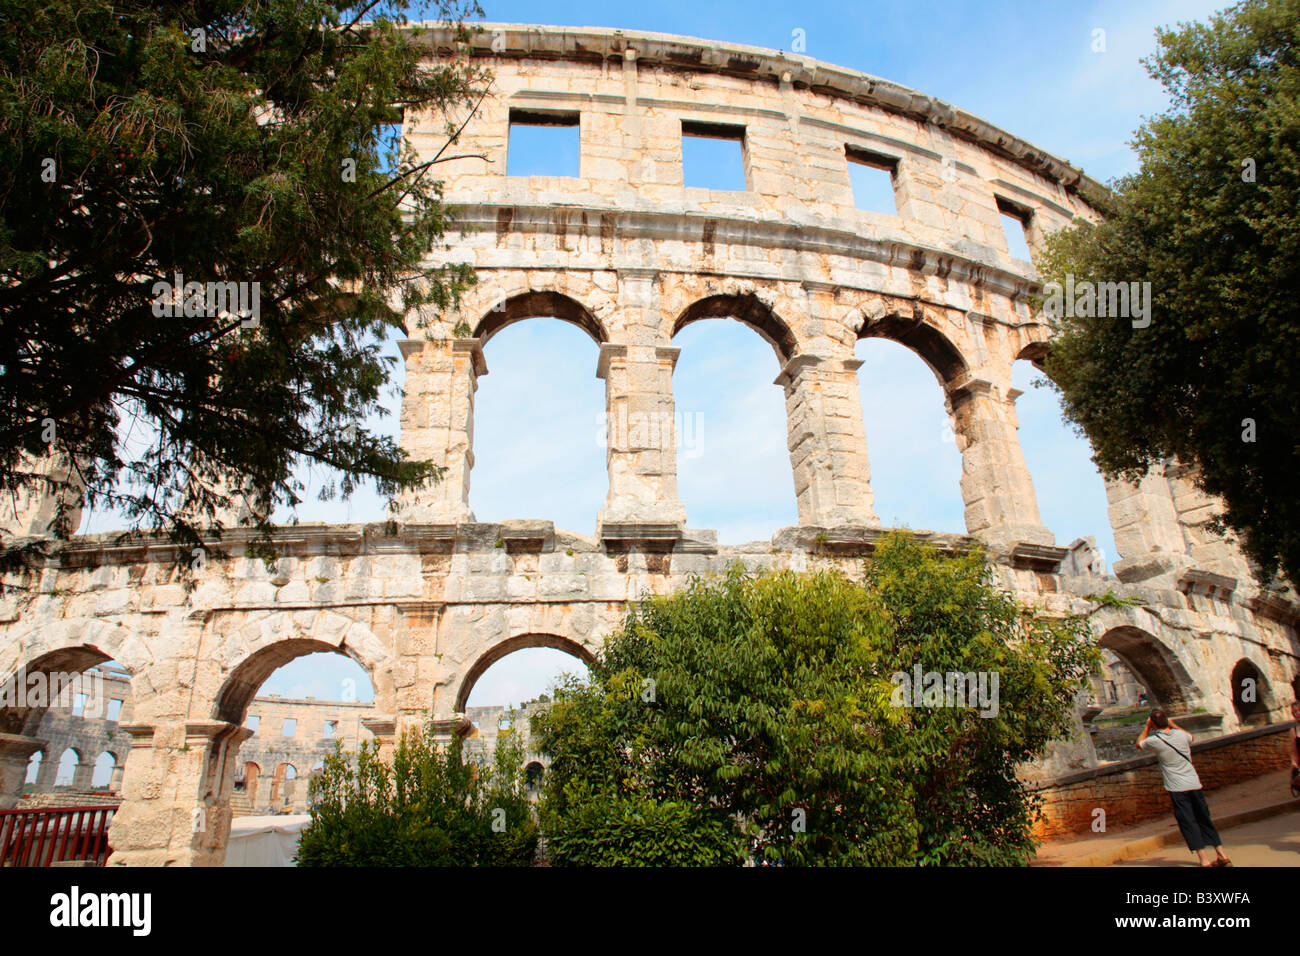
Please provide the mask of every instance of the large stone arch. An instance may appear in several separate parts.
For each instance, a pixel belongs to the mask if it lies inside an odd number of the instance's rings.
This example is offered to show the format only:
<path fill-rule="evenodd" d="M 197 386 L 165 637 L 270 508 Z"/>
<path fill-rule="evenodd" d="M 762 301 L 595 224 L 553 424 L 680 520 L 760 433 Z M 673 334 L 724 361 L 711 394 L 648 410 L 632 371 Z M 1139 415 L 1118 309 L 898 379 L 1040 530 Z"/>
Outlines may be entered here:
<path fill-rule="evenodd" d="M 853 309 L 844 320 L 849 328 L 856 329 L 857 339 L 882 338 L 896 342 L 908 348 L 920 357 L 936 376 L 942 388 L 946 390 L 965 381 L 969 377 L 971 364 L 961 349 L 937 324 L 927 311 L 917 306 L 909 311 L 868 306 Z"/>
<path fill-rule="evenodd" d="M 350 658 L 366 671 L 374 687 L 377 710 L 391 709 L 393 689 L 393 650 L 365 626 L 343 615 L 330 611 L 304 612 L 277 612 L 248 622 L 222 642 L 220 659 L 223 663 L 220 685 L 208 706 L 208 718 L 242 725 L 249 704 L 261 686 L 274 671 L 296 659 L 314 653 L 336 653 Z"/>
<path fill-rule="evenodd" d="M 556 634 L 546 633 L 525 633 L 501 640 L 482 652 L 459 677 L 456 687 L 453 709 L 456 714 L 464 713 L 470 695 L 475 685 L 487 669 L 511 653 L 528 648 L 544 647 L 565 651 L 589 666 L 596 658 L 590 649 L 573 639 Z"/>
<path fill-rule="evenodd" d="M 4 647 L 4 658 L 0 663 L 0 687 L 5 687 L 22 676 L 83 673 L 93 667 L 111 660 L 120 664 L 132 679 L 153 661 L 150 647 L 130 628 L 96 619 L 66 619 L 53 622 Z M 24 734 L 34 733 L 48 708 L 44 706 L 0 706 L 0 733 Z"/>
<path fill-rule="evenodd" d="M 1126 622 L 1107 627 L 1100 634 L 1099 645 L 1115 653 L 1147 690 L 1152 706 L 1161 706 L 1172 715 L 1187 713 L 1201 702 L 1202 693 L 1191 673 L 1177 652 L 1152 632 L 1131 622 Z"/>
<path fill-rule="evenodd" d="M 609 333 L 605 323 L 581 302 L 566 294 L 554 290 L 530 289 L 502 298 L 500 293 L 485 309 L 473 327 L 473 337 L 484 344 L 505 327 L 530 318 L 551 317 L 576 326 L 588 334 L 598 346 L 609 341 Z"/>
<path fill-rule="evenodd" d="M 704 319 L 717 318 L 732 318 L 754 329 L 773 349 L 782 368 L 799 350 L 798 338 L 788 321 L 780 315 L 769 297 L 755 289 L 711 293 L 696 299 L 682 309 L 674 318 L 670 333 L 673 338 L 688 325 Z"/>
<path fill-rule="evenodd" d="M 1051 378 L 1045 365 L 1051 350 L 1051 345 L 1047 337 L 1048 333 L 1044 330 L 1037 335 L 1014 356 L 1016 361 L 1023 360 L 1028 361 L 1039 371 Z M 1035 329 L 1041 328 L 1036 326 Z"/>

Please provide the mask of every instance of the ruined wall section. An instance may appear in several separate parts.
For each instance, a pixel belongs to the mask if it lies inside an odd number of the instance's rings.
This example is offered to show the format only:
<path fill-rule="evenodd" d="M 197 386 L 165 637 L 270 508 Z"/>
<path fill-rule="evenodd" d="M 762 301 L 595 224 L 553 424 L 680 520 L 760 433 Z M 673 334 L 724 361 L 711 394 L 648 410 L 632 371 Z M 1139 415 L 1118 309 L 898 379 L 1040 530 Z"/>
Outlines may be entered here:
<path fill-rule="evenodd" d="M 1090 182 L 1077 169 L 982 121 L 911 89 L 800 57 L 684 38 L 597 29 L 488 26 L 472 46 L 497 79 L 457 150 L 473 156 L 439 166 L 464 230 L 429 259 L 471 261 L 481 280 L 453 316 L 411 316 L 401 442 L 411 452 L 449 467 L 446 481 L 402 500 L 395 525 L 301 525 L 277 531 L 274 563 L 243 557 L 247 533 L 231 531 L 200 570 L 166 542 L 86 535 L 24 575 L 0 599 L 0 675 L 118 663 L 131 675 L 132 707 L 121 806 L 110 832 L 114 864 L 221 864 L 258 689 L 275 669 L 307 653 L 330 651 L 352 657 L 370 676 L 376 700 L 363 726 L 389 753 L 398 734 L 431 721 L 443 738 L 472 731 L 467 702 L 476 680 L 496 661 L 519 648 L 552 647 L 589 661 L 642 595 L 672 593 L 694 574 L 718 574 L 737 562 L 750 570 L 838 568 L 856 577 L 883 531 L 873 508 L 852 347 L 861 336 L 890 337 L 917 352 L 941 381 L 962 457 L 967 528 L 915 533 L 949 552 L 983 548 L 1001 584 L 1023 602 L 1053 613 L 1086 613 L 1097 638 L 1175 715 L 1205 713 L 1225 734 L 1284 714 L 1300 670 L 1297 604 L 1254 583 L 1233 550 L 1200 536 L 1213 507 L 1164 477 L 1111 497 L 1123 553 L 1119 577 L 1104 576 L 1082 549 L 1060 547 L 1042 524 L 1017 437 L 1012 363 L 1043 356 L 1049 332 L 1029 311 L 1033 266 L 1010 255 L 1000 231 L 999 200 L 1026 212 L 1030 245 L 1076 216 L 1090 216 Z M 614 434 L 608 445 L 609 496 L 589 528 L 563 530 L 544 520 L 477 523 L 467 505 L 473 466 L 473 390 L 488 367 L 482 346 L 506 324 L 546 315 L 574 323 L 596 341 L 610 416 L 672 414 L 673 335 L 690 322 L 727 317 L 744 322 L 772 346 L 774 387 L 783 389 L 799 522 L 765 541 L 730 547 L 695 528 L 677 497 L 673 432 L 655 441 Z M 577 111 L 582 148 L 580 178 L 505 176 L 510 109 Z M 679 181 L 682 121 L 744 127 L 748 187 L 743 193 L 688 189 Z M 39 708 L 0 707 L 0 807 L 13 805 L 43 716 Z M 897 217 L 852 208 L 846 147 L 893 157 Z M 1072 738 L 1027 772 L 1044 781 L 1095 766 L 1096 756 L 1080 721 Z M 1231 675 L 1246 663 L 1260 678 L 1258 707 L 1239 710 Z M 441 147 L 437 118 L 407 116 L 408 131 L 424 156 Z M 429 31 L 430 56 L 454 52 L 447 35 Z"/>

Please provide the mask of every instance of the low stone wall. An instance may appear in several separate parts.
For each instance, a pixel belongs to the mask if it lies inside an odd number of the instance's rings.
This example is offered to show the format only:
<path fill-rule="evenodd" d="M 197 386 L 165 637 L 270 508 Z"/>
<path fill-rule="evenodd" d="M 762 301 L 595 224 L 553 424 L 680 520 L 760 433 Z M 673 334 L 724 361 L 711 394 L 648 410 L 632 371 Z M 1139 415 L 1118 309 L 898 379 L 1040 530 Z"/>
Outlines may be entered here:
<path fill-rule="evenodd" d="M 1143 754 L 1132 759 L 1063 776 L 1037 792 L 1044 803 L 1034 834 L 1040 839 L 1057 838 L 1090 832 L 1099 807 L 1105 811 L 1106 830 L 1110 831 L 1171 814 L 1171 805 L 1154 755 Z M 1192 743 L 1192 756 L 1197 771 L 1206 792 L 1289 766 L 1292 722 L 1285 722 Z M 1141 729 L 1134 729 L 1134 740 Z"/>
<path fill-rule="evenodd" d="M 36 809 L 50 807 L 95 807 L 118 806 L 121 801 L 120 796 L 116 791 L 106 790 L 81 791 L 60 789 L 52 792 L 24 794 L 16 809 Z"/>

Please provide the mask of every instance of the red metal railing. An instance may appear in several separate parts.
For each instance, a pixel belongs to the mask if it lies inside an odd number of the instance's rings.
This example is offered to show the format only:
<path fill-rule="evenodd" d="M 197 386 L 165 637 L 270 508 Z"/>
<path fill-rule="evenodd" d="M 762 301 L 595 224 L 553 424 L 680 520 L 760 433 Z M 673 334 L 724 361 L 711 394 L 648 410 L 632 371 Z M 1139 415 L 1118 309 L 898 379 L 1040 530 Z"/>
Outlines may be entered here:
<path fill-rule="evenodd" d="M 47 867 L 55 863 L 77 861 L 94 866 L 104 866 L 109 854 L 108 826 L 119 805 L 93 807 L 46 807 L 27 809 L 0 810 L 0 866 L 24 866 Z"/>

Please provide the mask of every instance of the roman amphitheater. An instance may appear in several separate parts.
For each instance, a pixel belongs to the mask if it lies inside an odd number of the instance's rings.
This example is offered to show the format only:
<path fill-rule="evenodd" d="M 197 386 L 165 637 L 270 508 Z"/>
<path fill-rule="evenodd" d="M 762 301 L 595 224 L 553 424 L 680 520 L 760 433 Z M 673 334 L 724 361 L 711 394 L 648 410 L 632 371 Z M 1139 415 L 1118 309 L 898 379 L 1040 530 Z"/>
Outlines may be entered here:
<path fill-rule="evenodd" d="M 252 733 L 245 725 L 263 681 L 286 662 L 319 650 L 348 655 L 370 674 L 377 697 L 362 726 L 384 744 L 431 716 L 440 734 L 466 733 L 468 696 L 487 667 L 519 648 L 550 646 L 589 661 L 635 599 L 739 562 L 752 569 L 840 567 L 855 575 L 883 530 L 873 500 L 853 346 L 864 337 L 891 338 L 919 354 L 940 382 L 961 455 L 966 527 L 914 532 L 946 550 L 986 549 L 1005 588 L 1051 612 L 1088 612 L 1097 638 L 1150 699 L 1198 721 L 1236 772 L 1274 760 L 1297 675 L 1297 606 L 1287 592 L 1261 589 L 1237 546 L 1209 530 L 1217 508 L 1175 462 L 1136 486 L 1111 482 L 1107 491 L 1120 560 L 1104 575 L 1088 542 L 1060 543 L 1043 523 L 1018 437 L 1013 362 L 1041 362 L 1051 344 L 1029 301 L 1036 279 L 1031 263 L 1010 255 L 1000 216 L 1021 221 L 1030 246 L 1077 217 L 1092 217 L 1100 186 L 1075 167 L 955 107 L 909 88 L 797 55 L 666 35 L 584 28 L 488 24 L 466 48 L 441 29 L 424 34 L 431 57 L 472 54 L 494 72 L 492 91 L 465 128 L 456 160 L 438 166 L 461 229 L 430 260 L 472 262 L 480 280 L 457 314 L 429 318 L 401 348 L 407 365 L 400 440 L 413 455 L 447 465 L 445 481 L 401 500 L 398 525 L 298 525 L 280 530 L 276 564 L 241 557 L 239 532 L 225 536 L 233 558 L 181 574 L 169 543 L 120 543 L 113 535 L 79 536 L 0 598 L 0 674 L 79 671 L 113 660 L 129 675 L 131 700 L 110 864 L 220 865 Z M 479 524 L 467 505 L 474 464 L 474 399 L 488 341 L 505 326 L 540 316 L 573 323 L 597 343 L 609 415 L 608 496 L 591 529 L 559 529 L 546 519 Z M 772 348 L 774 384 L 784 392 L 798 523 L 752 545 L 721 546 L 714 531 L 694 529 L 677 493 L 673 428 L 673 398 L 674 336 L 691 322 L 738 319 Z M 1025 774 L 1050 795 L 1048 830 L 1077 827 L 1082 807 L 1111 799 L 1116 821 L 1152 771 L 1140 761 L 1100 764 L 1081 707 L 1075 735 Z M 506 176 L 511 125 L 574 126 L 581 147 L 579 176 Z M 0 718 L 0 807 L 15 807 L 47 713 L 32 706 L 6 708 Z M 746 189 L 721 192 L 682 185 L 683 136 L 740 142 Z M 850 186 L 851 163 L 889 174 L 897 215 L 857 210 Z M 406 131 L 424 156 L 445 143 L 442 119 L 408 115 Z M 9 535 L 42 535 L 51 503 L 38 501 L 10 516 Z"/>

